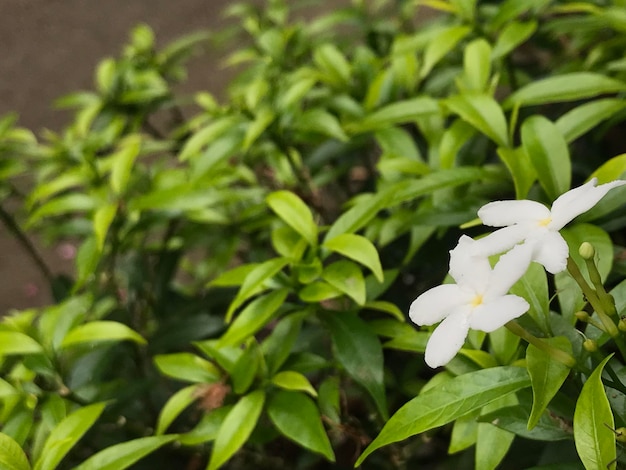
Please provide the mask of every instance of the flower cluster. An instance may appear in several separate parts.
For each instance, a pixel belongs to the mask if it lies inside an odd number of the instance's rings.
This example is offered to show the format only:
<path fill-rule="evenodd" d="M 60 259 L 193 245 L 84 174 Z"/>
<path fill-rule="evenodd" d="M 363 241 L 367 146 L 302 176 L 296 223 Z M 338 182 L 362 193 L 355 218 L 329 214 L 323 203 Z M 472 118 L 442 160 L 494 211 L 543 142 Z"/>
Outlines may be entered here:
<path fill-rule="evenodd" d="M 411 304 L 409 314 L 412 321 L 419 325 L 431 325 L 441 321 L 432 334 L 426 347 L 425 360 L 429 366 L 435 368 L 446 364 L 454 357 L 463 345 L 470 328 L 487 332 L 492 332 L 529 310 L 529 304 L 519 296 L 507 294 L 510 288 L 523 276 L 532 261 L 539 263 L 549 272 L 554 274 L 565 270 L 569 253 L 568 245 L 559 232 L 566 224 L 595 205 L 613 188 L 626 184 L 626 181 L 619 180 L 597 186 L 597 179 L 593 178 L 589 182 L 558 197 L 550 209 L 537 202 L 528 200 L 499 201 L 488 203 L 477 212 L 483 224 L 501 228 L 478 241 L 463 235 L 454 249 L 450 251 L 450 266 L 449 273 L 456 283 L 437 286 L 423 293 Z M 492 269 L 487 257 L 504 253 Z"/>

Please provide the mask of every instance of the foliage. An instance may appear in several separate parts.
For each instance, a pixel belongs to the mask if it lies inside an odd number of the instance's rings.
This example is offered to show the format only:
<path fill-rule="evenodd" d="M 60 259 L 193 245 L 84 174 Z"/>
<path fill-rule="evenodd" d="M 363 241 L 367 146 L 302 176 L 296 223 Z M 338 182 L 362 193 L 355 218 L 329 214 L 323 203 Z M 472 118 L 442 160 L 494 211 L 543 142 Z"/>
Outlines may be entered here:
<path fill-rule="evenodd" d="M 486 232 L 476 221 L 477 208 L 497 199 L 531 199 L 545 203 L 594 176 L 602 183 L 626 177 L 626 158 L 622 135 L 626 113 L 626 6 L 623 1 L 510 0 L 499 2 L 465 0 L 363 1 L 318 16 L 279 0 L 261 6 L 234 3 L 226 13 L 238 23 L 238 47 L 224 62 L 238 71 L 222 100 L 205 91 L 181 97 L 175 85 L 185 77 L 185 61 L 214 37 L 210 34 L 192 34 L 159 50 L 149 26 L 137 26 L 121 56 L 100 61 L 95 74 L 95 89 L 62 98 L 57 104 L 74 109 L 74 119 L 60 132 L 35 136 L 7 117 L 0 121 L 0 220 L 24 245 L 47 278 L 56 301 L 50 307 L 10 312 L 0 323 L 0 467 L 20 470 L 158 468 L 348 468 L 362 462 L 362 468 L 388 469 L 422 465 L 440 468 L 545 468 L 616 467 L 625 463 L 621 429 L 625 426 L 626 373 L 622 315 L 626 315 L 624 188 L 618 188 L 561 232 L 582 275 L 548 275 L 534 264 L 511 291 L 531 304 L 515 331 L 472 332 L 460 353 L 445 368 L 431 371 L 422 359 L 430 330 L 405 322 L 411 300 L 446 277 L 448 252 L 462 231 L 476 237 Z M 38 256 L 25 233 L 37 234 L 50 243 L 68 241 L 78 245 L 74 277 L 57 276 Z M 577 252 L 582 241 L 593 244 L 596 258 L 584 260 Z M 594 294 L 603 300 L 607 315 L 595 311 Z M 33 184 L 25 195 L 21 190 L 25 175 Z M 562 355 L 575 358 L 575 366 L 563 364 Z M 590 284 L 583 296 L 581 278 Z"/>

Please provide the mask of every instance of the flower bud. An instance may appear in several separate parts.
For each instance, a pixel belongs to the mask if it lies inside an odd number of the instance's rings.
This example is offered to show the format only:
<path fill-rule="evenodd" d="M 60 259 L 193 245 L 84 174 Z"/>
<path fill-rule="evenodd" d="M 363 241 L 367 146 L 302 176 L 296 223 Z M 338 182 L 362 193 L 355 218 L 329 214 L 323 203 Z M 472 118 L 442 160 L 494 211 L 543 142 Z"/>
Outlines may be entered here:
<path fill-rule="evenodd" d="M 615 429 L 616 441 L 624 443 L 625 441 L 626 443 L 626 428 L 622 427 Z"/>
<path fill-rule="evenodd" d="M 588 321 L 590 317 L 588 313 L 584 311 L 578 311 L 573 315 L 580 321 L 586 322 Z"/>
<path fill-rule="evenodd" d="M 594 258 L 595 252 L 593 245 L 588 242 L 584 242 L 580 245 L 579 249 L 579 253 L 582 258 L 586 260 L 590 260 Z"/>
<path fill-rule="evenodd" d="M 593 352 L 597 351 L 598 347 L 596 341 L 591 339 L 587 339 L 583 342 L 583 346 L 585 350 L 589 352 Z"/>

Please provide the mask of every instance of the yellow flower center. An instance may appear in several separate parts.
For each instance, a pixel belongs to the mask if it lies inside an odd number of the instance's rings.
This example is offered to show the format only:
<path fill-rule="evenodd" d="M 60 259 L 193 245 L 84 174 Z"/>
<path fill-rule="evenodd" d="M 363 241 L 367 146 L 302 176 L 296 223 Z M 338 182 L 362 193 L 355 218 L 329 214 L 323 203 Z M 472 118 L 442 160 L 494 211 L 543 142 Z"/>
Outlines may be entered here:
<path fill-rule="evenodd" d="M 472 300 L 470 304 L 472 308 L 474 308 L 482 304 L 483 302 L 483 295 L 479 294 L 472 299 Z"/>
<path fill-rule="evenodd" d="M 552 220 L 552 219 L 550 216 L 539 221 L 538 224 L 539 226 L 543 226 L 544 227 L 548 225 Z"/>

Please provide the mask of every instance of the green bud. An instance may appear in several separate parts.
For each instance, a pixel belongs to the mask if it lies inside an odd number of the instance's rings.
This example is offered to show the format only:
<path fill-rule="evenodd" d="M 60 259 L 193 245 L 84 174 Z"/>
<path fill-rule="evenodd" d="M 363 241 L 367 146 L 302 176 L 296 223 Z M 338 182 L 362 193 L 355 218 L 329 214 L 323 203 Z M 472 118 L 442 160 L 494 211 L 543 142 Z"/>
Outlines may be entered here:
<path fill-rule="evenodd" d="M 626 428 L 622 427 L 615 429 L 616 441 L 624 443 L 625 441 L 626 443 Z"/>
<path fill-rule="evenodd" d="M 618 329 L 623 332 L 626 332 L 626 320 L 623 316 L 618 323 Z"/>
<path fill-rule="evenodd" d="M 578 311 L 574 314 L 577 319 L 581 321 L 586 322 L 588 321 L 590 317 L 588 313 L 584 311 Z"/>
<path fill-rule="evenodd" d="M 584 242 L 580 245 L 579 249 L 579 253 L 582 258 L 586 260 L 590 260 L 594 258 L 595 252 L 593 245 L 588 242 Z"/>
<path fill-rule="evenodd" d="M 583 342 L 583 346 L 585 350 L 589 352 L 593 352 L 597 351 L 598 347 L 596 341 L 591 339 L 587 339 Z"/>

